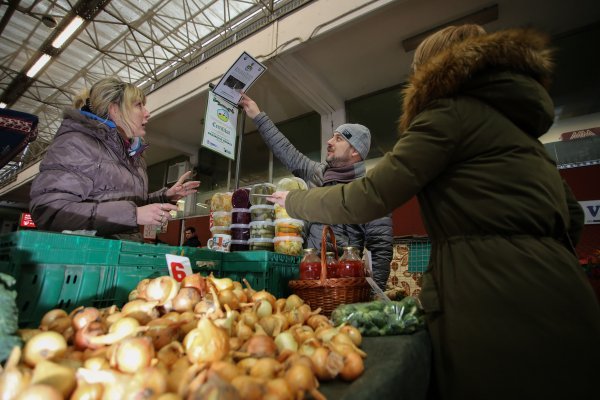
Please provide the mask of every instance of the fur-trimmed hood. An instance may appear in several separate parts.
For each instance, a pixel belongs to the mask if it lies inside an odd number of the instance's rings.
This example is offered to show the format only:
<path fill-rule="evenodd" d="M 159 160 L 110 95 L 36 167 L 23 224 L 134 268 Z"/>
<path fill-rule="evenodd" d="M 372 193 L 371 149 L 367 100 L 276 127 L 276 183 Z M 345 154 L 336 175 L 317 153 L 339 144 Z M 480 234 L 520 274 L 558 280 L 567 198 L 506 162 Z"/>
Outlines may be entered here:
<path fill-rule="evenodd" d="M 521 114 L 515 123 L 534 136 L 542 135 L 550 126 L 553 118 L 552 103 L 545 89 L 549 85 L 553 64 L 548 46 L 549 40 L 547 36 L 531 29 L 513 29 L 489 34 L 479 37 L 470 39 L 448 48 L 418 68 L 403 91 L 403 112 L 399 124 L 400 133 L 406 130 L 414 118 L 435 99 L 463 94 L 470 95 L 488 103 L 510 118 L 510 112 L 518 109 Z M 502 72 L 510 74 L 508 80 L 506 74 L 498 82 L 488 76 L 488 72 Z M 510 77 L 518 77 L 526 80 L 526 85 L 520 80 L 511 86 L 506 83 L 511 81 Z M 523 112 L 523 107 L 538 108 L 528 114 Z"/>

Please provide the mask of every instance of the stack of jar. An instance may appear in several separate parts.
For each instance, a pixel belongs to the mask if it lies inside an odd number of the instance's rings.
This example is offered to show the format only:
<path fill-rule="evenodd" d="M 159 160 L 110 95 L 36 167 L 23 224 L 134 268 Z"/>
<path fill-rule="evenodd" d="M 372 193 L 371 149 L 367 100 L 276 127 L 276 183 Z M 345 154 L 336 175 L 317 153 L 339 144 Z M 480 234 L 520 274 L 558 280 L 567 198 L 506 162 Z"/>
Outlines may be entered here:
<path fill-rule="evenodd" d="M 327 279 L 342 278 L 365 277 L 364 264 L 360 258 L 358 248 L 354 247 L 344 247 L 342 256 L 337 261 L 333 252 L 326 252 L 326 263 Z M 321 260 L 314 248 L 304 249 L 304 254 L 300 264 L 300 279 L 316 280 L 320 279 L 322 265 Z"/>
<path fill-rule="evenodd" d="M 303 249 L 303 243 L 304 221 L 290 218 L 276 218 L 275 223 L 275 229 L 274 248 L 275 252 L 297 256 L 302 255 Z"/>
<path fill-rule="evenodd" d="M 249 245 L 251 250 L 262 250 L 273 251 L 273 239 L 275 235 L 274 212 L 274 206 L 266 201 L 266 196 L 275 192 L 275 185 L 268 183 L 262 183 L 251 186 L 250 197 L 252 205 L 250 209 L 251 216 Z"/>
<path fill-rule="evenodd" d="M 232 192 L 227 192 L 225 193 L 215 193 L 211 199 L 211 207 L 209 224 L 211 233 L 211 235 L 221 234 L 230 235 L 231 218 L 232 202 L 231 204 Z"/>
<path fill-rule="evenodd" d="M 250 206 L 249 189 L 245 188 L 241 188 L 236 190 L 235 190 L 232 196 L 232 213 L 231 240 L 230 251 L 242 251 L 249 250 L 250 228 L 251 217 Z"/>

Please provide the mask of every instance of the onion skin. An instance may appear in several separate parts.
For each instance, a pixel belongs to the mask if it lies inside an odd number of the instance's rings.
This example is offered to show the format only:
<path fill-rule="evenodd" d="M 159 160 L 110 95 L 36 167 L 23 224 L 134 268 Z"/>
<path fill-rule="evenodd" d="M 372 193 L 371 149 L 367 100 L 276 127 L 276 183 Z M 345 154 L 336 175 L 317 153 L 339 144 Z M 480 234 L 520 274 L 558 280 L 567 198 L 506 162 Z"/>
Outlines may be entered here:
<path fill-rule="evenodd" d="M 49 327 L 52 322 L 58 319 L 63 318 L 67 318 L 69 317 L 66 311 L 62 309 L 53 309 L 45 313 L 41 320 L 40 325 L 40 329 L 44 330 Z"/>
<path fill-rule="evenodd" d="M 155 355 L 153 346 L 150 338 L 142 336 L 142 337 L 127 338 L 116 344 L 110 359 L 110 366 L 120 371 L 127 373 L 134 373 L 142 368 L 150 366 L 151 361 Z"/>
<path fill-rule="evenodd" d="M 277 352 L 277 347 L 273 339 L 266 335 L 258 334 L 253 336 L 246 342 L 242 348 L 247 352 L 253 357 L 259 358 L 266 357 L 275 357 Z"/>
<path fill-rule="evenodd" d="M 175 311 L 179 312 L 192 311 L 197 303 L 202 299 L 199 291 L 194 288 L 190 287 L 182 287 L 172 301 L 172 306 Z"/>
<path fill-rule="evenodd" d="M 71 315 L 72 324 L 73 328 L 77 331 L 77 330 L 82 329 L 92 322 L 100 321 L 100 312 L 97 308 L 93 307 L 86 307 L 82 309 L 78 309 Z"/>
<path fill-rule="evenodd" d="M 216 326 L 212 321 L 207 318 L 202 318 L 198 323 L 198 327 L 190 331 L 185 337 L 183 342 L 189 361 L 193 363 L 212 362 L 224 359 L 229 353 L 229 337 L 224 329 Z"/>

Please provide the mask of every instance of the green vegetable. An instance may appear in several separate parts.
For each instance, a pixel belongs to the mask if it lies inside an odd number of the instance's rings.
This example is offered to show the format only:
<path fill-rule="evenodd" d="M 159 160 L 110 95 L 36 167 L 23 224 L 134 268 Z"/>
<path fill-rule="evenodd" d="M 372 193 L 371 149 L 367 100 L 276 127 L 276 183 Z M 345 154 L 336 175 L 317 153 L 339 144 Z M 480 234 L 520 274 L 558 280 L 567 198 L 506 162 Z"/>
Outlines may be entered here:
<path fill-rule="evenodd" d="M 20 339 L 16 334 L 18 327 L 18 310 L 16 304 L 16 291 L 14 290 L 15 280 L 12 276 L 0 273 L 0 363 L 7 359 L 11 351 L 14 346 L 20 346 L 22 343 Z"/>
<path fill-rule="evenodd" d="M 333 311 L 331 318 L 333 322 L 336 326 L 346 323 L 356 327 L 365 336 L 377 336 L 392 335 L 412 333 L 424 328 L 425 324 L 424 314 L 419 308 L 417 300 L 413 297 L 406 297 L 400 301 L 387 302 L 381 301 L 375 301 L 364 303 L 346 304 L 340 306 Z"/>

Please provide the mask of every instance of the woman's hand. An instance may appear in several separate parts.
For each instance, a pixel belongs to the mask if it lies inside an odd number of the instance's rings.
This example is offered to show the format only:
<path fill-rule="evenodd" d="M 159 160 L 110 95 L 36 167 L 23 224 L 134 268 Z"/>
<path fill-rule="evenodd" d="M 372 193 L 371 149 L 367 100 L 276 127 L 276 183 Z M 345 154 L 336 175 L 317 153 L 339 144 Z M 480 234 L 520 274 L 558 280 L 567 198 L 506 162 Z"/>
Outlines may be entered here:
<path fill-rule="evenodd" d="M 172 211 L 177 211 L 177 206 L 172 204 L 166 203 L 155 203 L 137 208 L 136 213 L 137 221 L 138 225 L 155 225 L 162 226 L 167 224 L 168 222 L 172 218 L 169 212 Z"/>
<path fill-rule="evenodd" d="M 265 199 L 270 202 L 280 205 L 281 207 L 285 207 L 285 201 L 289 191 L 276 191 L 270 196 Z"/>
<path fill-rule="evenodd" d="M 200 181 L 191 181 L 185 182 L 191 175 L 193 171 L 188 171 L 183 174 L 173 186 L 166 191 L 166 195 L 170 201 L 175 201 L 187 196 L 190 194 L 197 192 L 197 189 L 200 185 Z"/>
<path fill-rule="evenodd" d="M 249 97 L 245 94 L 241 93 L 242 97 L 239 103 L 241 105 L 248 116 L 253 119 L 260 113 L 260 110 L 255 102 Z"/>

